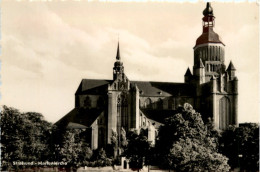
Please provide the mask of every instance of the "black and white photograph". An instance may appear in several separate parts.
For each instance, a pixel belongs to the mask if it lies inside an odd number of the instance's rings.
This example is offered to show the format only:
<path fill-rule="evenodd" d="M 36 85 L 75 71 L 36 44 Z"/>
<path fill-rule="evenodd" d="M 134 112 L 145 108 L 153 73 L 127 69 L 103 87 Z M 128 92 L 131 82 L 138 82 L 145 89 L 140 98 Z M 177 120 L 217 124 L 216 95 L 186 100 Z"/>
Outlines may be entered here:
<path fill-rule="evenodd" d="M 1 152 L 0 171 L 36 172 L 133 172 L 259 172 L 259 105 L 260 101 L 259 82 L 259 1 L 233 1 L 123 0 L 2 0 L 0 8 L 0 76 Z"/>

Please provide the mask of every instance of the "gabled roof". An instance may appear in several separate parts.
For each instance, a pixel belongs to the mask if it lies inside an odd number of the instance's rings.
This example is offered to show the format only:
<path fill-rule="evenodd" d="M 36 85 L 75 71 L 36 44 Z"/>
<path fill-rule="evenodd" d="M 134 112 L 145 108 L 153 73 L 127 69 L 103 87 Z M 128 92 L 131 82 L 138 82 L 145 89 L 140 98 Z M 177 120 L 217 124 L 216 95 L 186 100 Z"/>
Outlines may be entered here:
<path fill-rule="evenodd" d="M 160 82 L 140 81 L 130 81 L 131 85 L 137 85 L 138 88 L 141 93 L 140 96 L 193 96 L 194 94 L 194 88 L 192 85 L 184 83 L 180 83 Z M 83 79 L 80 84 L 75 94 L 77 95 L 84 94 L 107 94 L 108 88 L 108 84 L 112 84 L 113 80 L 101 80 L 87 79 Z"/>
<path fill-rule="evenodd" d="M 106 94 L 107 92 L 108 84 L 109 84 L 113 81 L 111 80 L 105 80 L 89 79 L 83 79 L 80 84 L 75 94 L 87 94 L 85 93 L 92 94 Z"/>
<path fill-rule="evenodd" d="M 159 82 L 141 81 L 131 81 L 132 84 L 136 84 L 140 92 L 140 96 L 193 96 L 195 92 L 194 88 L 192 85 L 183 83 L 177 83 L 163 82 Z"/>
<path fill-rule="evenodd" d="M 62 118 L 54 124 L 58 126 L 66 127 L 70 124 L 69 123 L 75 124 L 75 123 L 86 126 L 86 127 L 90 127 L 97 118 L 104 110 L 102 109 L 98 109 L 94 108 L 90 109 L 80 108 L 75 108 L 72 110 Z"/>

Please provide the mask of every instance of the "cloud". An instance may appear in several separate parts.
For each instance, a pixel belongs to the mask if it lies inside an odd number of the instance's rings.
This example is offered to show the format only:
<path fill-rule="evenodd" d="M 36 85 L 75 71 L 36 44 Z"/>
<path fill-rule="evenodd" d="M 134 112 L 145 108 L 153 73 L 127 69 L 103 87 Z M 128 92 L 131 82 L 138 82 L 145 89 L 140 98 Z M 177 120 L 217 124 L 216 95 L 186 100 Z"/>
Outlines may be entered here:
<path fill-rule="evenodd" d="M 112 79 L 112 70 L 116 55 L 117 41 L 119 33 L 121 55 L 125 68 L 125 72 L 129 79 L 134 80 L 168 81 L 173 82 L 183 82 L 186 69 L 193 66 L 193 47 L 201 32 L 201 12 L 199 7 L 189 4 L 175 6 L 174 3 L 166 4 L 155 4 L 151 3 L 145 4 L 132 3 L 128 5 L 95 3 L 49 3 L 4 2 L 2 12 L 2 48 L 2 82 L 1 91 L 3 96 L 2 103 L 16 107 L 25 111 L 35 111 L 42 112 L 47 119 L 54 122 L 71 110 L 74 105 L 74 94 L 82 78 L 101 79 Z M 258 52 L 258 43 L 255 38 L 259 33 L 257 23 L 246 24 L 242 22 L 236 25 L 236 29 L 229 27 L 228 22 L 222 25 L 218 23 L 219 33 L 222 37 L 226 45 L 226 62 L 232 59 L 237 71 L 241 93 L 240 102 L 242 114 L 239 121 L 247 121 L 242 115 L 248 111 L 252 112 L 244 100 L 251 102 L 251 109 L 256 109 L 258 105 L 256 96 L 258 79 L 256 56 Z M 230 15 L 226 14 L 227 21 L 231 20 Z M 255 113 L 250 120 L 255 120 Z M 248 85 L 252 85 L 252 89 L 248 89 Z M 253 99 L 248 99 L 249 94 Z M 194 13 L 193 19 L 190 16 Z M 219 21 L 222 14 L 220 12 Z M 199 21 L 194 21 L 195 17 Z"/>

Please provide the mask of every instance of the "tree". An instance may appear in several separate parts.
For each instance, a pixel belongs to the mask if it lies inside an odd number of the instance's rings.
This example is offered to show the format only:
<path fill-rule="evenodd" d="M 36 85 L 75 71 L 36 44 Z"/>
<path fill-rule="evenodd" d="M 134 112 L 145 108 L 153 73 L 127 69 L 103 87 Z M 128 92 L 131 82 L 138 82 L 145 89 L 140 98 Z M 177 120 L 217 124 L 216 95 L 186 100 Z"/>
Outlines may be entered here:
<path fill-rule="evenodd" d="M 220 148 L 221 152 L 229 158 L 229 163 L 232 169 L 239 167 L 240 167 L 241 170 L 250 171 L 258 171 L 259 169 L 259 124 L 249 123 L 247 124 L 241 125 L 240 127 L 232 126 L 230 126 L 227 130 L 222 133 L 222 136 L 220 140 Z"/>
<path fill-rule="evenodd" d="M 145 159 L 147 159 L 149 155 L 150 147 L 150 145 L 147 139 L 147 136 L 143 133 L 146 131 L 142 130 L 141 130 L 139 135 L 135 132 L 134 131 L 130 131 L 128 134 L 128 144 L 124 153 L 124 154 L 128 160 L 129 158 L 129 164 L 131 168 L 137 168 L 138 170 L 143 168 L 143 166 L 146 162 Z"/>
<path fill-rule="evenodd" d="M 117 154 L 118 150 L 117 152 L 118 148 L 118 137 L 116 132 L 112 130 L 111 143 L 113 151 L 113 155 L 115 159 L 117 156 Z"/>
<path fill-rule="evenodd" d="M 121 144 L 121 152 L 123 152 L 126 148 L 128 144 L 127 138 L 126 136 L 126 132 L 123 127 L 121 130 L 120 142 Z"/>
<path fill-rule="evenodd" d="M 111 166 L 112 164 L 112 159 L 108 158 L 104 149 L 102 148 L 100 149 L 96 149 L 94 152 L 91 160 L 92 160 L 91 166 L 98 167 Z"/>
<path fill-rule="evenodd" d="M 23 113 L 20 112 L 16 109 L 6 106 L 2 106 L 1 117 L 1 159 L 2 165 L 1 163 L 2 170 L 5 170 L 13 168 L 17 169 L 22 166 L 14 165 L 14 162 L 20 162 L 25 161 L 23 162 L 36 161 L 43 161 L 49 158 L 49 152 L 47 148 L 48 146 L 48 139 L 52 124 L 44 120 L 43 116 L 41 114 L 33 112 Z"/>
<path fill-rule="evenodd" d="M 88 145 L 85 141 L 83 135 L 84 137 L 84 131 L 79 129 L 67 129 L 63 138 L 63 142 L 59 150 L 60 159 L 58 159 L 64 161 L 62 162 L 67 162 L 69 167 L 73 167 L 74 168 L 78 167 L 82 165 L 86 165 L 90 161 L 92 154 L 92 152 Z"/>
<path fill-rule="evenodd" d="M 25 137 L 23 141 L 27 143 L 24 146 L 24 154 L 26 154 L 27 158 L 27 160 L 32 161 L 44 161 L 49 159 L 50 155 L 49 144 L 50 135 L 52 127 L 52 124 L 44 120 L 44 119 L 43 115 L 35 112 L 28 112 L 23 114 L 24 116 L 24 129 L 26 130 L 21 130 L 21 134 Z"/>
<path fill-rule="evenodd" d="M 229 167 L 227 163 L 228 159 L 223 155 L 218 153 L 218 139 L 219 133 L 215 130 L 211 123 L 205 125 L 202 119 L 200 114 L 196 112 L 191 105 L 185 103 L 183 108 L 179 110 L 179 112 L 171 117 L 167 118 L 164 125 L 159 128 L 158 139 L 156 145 L 157 158 L 160 166 L 164 168 L 172 169 L 178 171 L 228 171 Z"/>

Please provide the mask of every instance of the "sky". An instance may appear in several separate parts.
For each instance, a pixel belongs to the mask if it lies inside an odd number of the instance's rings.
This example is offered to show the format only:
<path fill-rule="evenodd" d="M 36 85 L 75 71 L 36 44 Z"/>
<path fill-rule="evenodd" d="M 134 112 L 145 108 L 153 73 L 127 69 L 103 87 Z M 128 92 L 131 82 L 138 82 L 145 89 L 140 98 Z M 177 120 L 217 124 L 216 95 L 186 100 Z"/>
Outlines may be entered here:
<path fill-rule="evenodd" d="M 187 2 L 183 3 L 169 2 L 105 2 L 95 1 L 91 2 L 85 1 L 60 1 L 46 2 L 12 1 L 2 0 L 1 5 L 1 84 L 0 88 L 1 94 L 0 104 L 16 108 L 23 112 L 32 111 L 42 113 L 47 121 L 55 122 L 74 108 L 74 94 L 82 79 L 112 79 L 112 69 L 115 61 L 118 38 L 120 43 L 120 51 L 126 74 L 130 80 L 180 82 L 184 82 L 184 74 L 188 67 L 192 70 L 193 62 L 193 49 L 196 39 L 202 34 L 202 12 L 206 6 L 206 2 L 200 1 L 195 3 Z M 259 5 L 255 2 L 230 3 L 212 2 L 215 17 L 215 32 L 220 35 L 225 45 L 225 63 L 227 67 L 231 59 L 237 70 L 236 74 L 239 81 L 239 97 L 238 122 L 259 122 Z"/>

